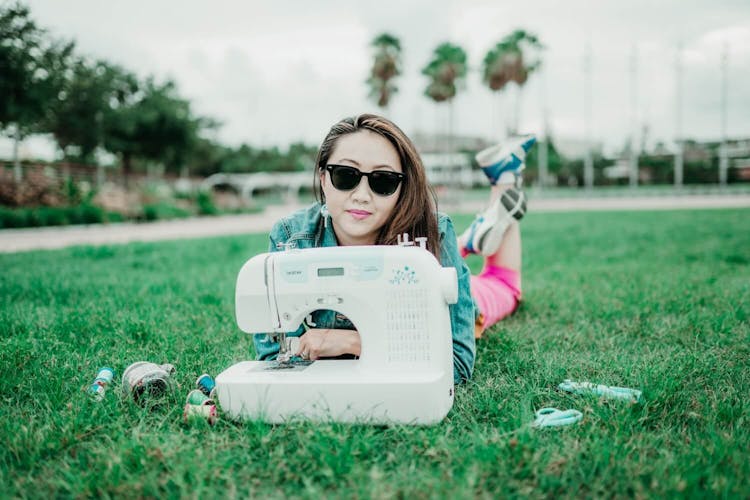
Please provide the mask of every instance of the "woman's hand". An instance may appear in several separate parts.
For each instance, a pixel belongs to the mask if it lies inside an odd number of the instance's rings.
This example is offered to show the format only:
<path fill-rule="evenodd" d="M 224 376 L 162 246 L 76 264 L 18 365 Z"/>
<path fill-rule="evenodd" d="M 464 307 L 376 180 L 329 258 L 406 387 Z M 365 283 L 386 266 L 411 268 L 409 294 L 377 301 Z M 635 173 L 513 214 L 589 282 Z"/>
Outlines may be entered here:
<path fill-rule="evenodd" d="M 361 345 L 359 333 L 355 330 L 335 329 L 309 329 L 305 334 L 300 337 L 299 347 L 295 355 L 299 356 L 305 359 L 315 360 L 322 357 L 335 357 L 345 354 L 360 355 Z"/>

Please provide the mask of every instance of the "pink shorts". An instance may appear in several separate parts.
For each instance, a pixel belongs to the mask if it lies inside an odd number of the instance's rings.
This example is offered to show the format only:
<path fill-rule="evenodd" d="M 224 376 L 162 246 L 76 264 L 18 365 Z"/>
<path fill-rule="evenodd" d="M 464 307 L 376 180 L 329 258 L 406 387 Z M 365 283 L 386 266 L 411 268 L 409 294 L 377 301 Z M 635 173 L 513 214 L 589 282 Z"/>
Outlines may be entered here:
<path fill-rule="evenodd" d="M 516 271 L 507 268 L 492 266 L 485 266 L 485 268 L 478 276 L 471 275 L 471 293 L 481 313 L 476 322 L 475 337 L 479 338 L 485 330 L 515 311 L 521 298 L 520 281 L 520 274 Z"/>

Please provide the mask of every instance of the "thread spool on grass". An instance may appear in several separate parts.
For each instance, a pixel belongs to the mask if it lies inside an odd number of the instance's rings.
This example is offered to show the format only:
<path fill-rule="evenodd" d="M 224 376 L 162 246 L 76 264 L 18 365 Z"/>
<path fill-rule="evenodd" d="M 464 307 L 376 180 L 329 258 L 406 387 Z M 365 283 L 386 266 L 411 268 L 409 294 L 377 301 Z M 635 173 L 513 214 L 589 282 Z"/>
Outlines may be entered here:
<path fill-rule="evenodd" d="M 206 422 L 212 426 L 216 423 L 218 416 L 216 406 L 211 404 L 195 405 L 187 403 L 184 408 L 183 419 L 185 423 L 189 425 L 196 424 L 199 422 Z"/>
<path fill-rule="evenodd" d="M 174 366 L 170 364 L 157 365 L 150 362 L 137 362 L 130 365 L 123 373 L 122 382 L 123 394 L 131 396 L 136 403 L 142 406 L 147 405 L 151 407 L 158 406 L 165 395 L 172 390 L 172 377 L 175 371 Z"/>
<path fill-rule="evenodd" d="M 208 373 L 204 373 L 197 378 L 196 383 L 196 387 L 207 396 L 214 399 L 215 383 L 212 377 Z"/>
<path fill-rule="evenodd" d="M 197 405 L 195 406 L 206 405 L 215 405 L 215 402 L 200 390 L 196 389 L 192 389 L 189 393 L 186 399 L 186 404 Z"/>
<path fill-rule="evenodd" d="M 213 400 L 211 399 L 199 389 L 195 389 L 190 391 L 186 399 L 183 415 L 183 419 L 186 424 L 192 424 L 200 421 L 204 421 L 213 426 L 216 422 L 218 415 L 216 406 Z"/>
<path fill-rule="evenodd" d="M 104 398 L 108 384 L 110 385 L 114 377 L 114 369 L 107 367 L 100 368 L 96 377 L 92 384 L 88 388 L 87 392 L 94 401 L 100 401 Z"/>

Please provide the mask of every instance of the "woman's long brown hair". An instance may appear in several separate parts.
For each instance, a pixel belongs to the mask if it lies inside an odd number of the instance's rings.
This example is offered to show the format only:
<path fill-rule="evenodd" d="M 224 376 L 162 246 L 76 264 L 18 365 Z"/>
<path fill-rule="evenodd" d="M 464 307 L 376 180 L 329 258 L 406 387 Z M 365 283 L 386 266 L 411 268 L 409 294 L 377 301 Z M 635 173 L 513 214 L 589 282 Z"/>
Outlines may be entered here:
<path fill-rule="evenodd" d="M 389 245 L 397 243 L 398 236 L 407 232 L 411 240 L 418 237 L 427 237 L 427 249 L 440 260 L 440 253 L 438 227 L 436 214 L 437 210 L 437 201 L 434 193 L 427 180 L 425 168 L 413 143 L 399 127 L 386 118 L 371 114 L 363 114 L 353 117 L 346 118 L 333 125 L 320 147 L 316 160 L 316 166 L 313 187 L 317 199 L 325 203 L 325 196 L 320 187 L 320 175 L 327 164 L 339 138 L 345 135 L 365 130 L 376 133 L 387 139 L 395 148 L 398 153 L 405 176 L 393 214 L 381 229 L 375 244 Z"/>

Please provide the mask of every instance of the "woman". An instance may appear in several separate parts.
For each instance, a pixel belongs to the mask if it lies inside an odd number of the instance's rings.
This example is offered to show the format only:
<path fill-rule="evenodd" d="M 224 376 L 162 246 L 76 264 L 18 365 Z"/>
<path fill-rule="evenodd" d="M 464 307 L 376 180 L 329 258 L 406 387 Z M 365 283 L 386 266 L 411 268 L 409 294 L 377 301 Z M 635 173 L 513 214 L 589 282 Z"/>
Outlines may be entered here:
<path fill-rule="evenodd" d="M 449 307 L 453 342 L 454 380 L 458 383 L 471 378 L 475 354 L 475 339 L 485 329 L 514 311 L 520 298 L 520 233 L 516 222 L 525 212 L 525 199 L 519 187 L 524 154 L 533 143 L 533 138 L 509 153 L 497 147 L 486 150 L 476 156 L 493 186 L 490 207 L 457 239 L 450 217 L 437 213 L 435 197 L 428 184 L 424 167 L 413 143 L 395 124 L 380 116 L 365 114 L 342 120 L 333 126 L 321 145 L 316 161 L 314 188 L 319 202 L 277 221 L 270 234 L 270 252 L 288 244 L 303 248 L 349 245 L 395 245 L 399 234 L 408 233 L 411 238 L 427 237 L 427 247 L 443 265 L 456 267 L 459 288 L 458 301 Z M 361 349 L 359 334 L 348 320 L 332 311 L 316 311 L 304 327 L 288 335 L 301 337 L 295 353 L 305 359 L 313 359 L 347 356 L 359 356 Z M 255 335 L 254 340 L 259 360 L 272 359 L 278 352 L 278 345 L 263 335 Z M 485 254 L 485 270 L 478 276 L 471 276 L 463 257 L 469 253 Z"/>

